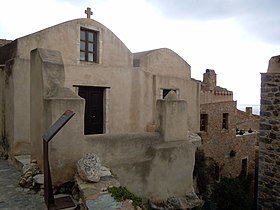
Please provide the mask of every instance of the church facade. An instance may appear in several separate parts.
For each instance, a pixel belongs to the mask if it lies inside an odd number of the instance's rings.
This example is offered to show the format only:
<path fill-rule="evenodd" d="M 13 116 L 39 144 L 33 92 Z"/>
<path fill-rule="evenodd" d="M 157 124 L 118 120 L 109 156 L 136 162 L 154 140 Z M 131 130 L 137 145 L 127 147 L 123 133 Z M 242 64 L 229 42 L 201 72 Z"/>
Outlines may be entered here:
<path fill-rule="evenodd" d="M 136 53 L 132 53 L 114 33 L 97 21 L 88 18 L 72 20 L 17 39 L 0 47 L 1 118 L 2 147 L 11 157 L 28 153 L 42 165 L 42 137 L 44 133 L 60 116 L 65 110 L 70 109 L 76 113 L 70 121 L 57 135 L 50 143 L 50 154 L 51 170 L 53 174 L 53 182 L 58 184 L 72 179 L 75 173 L 75 164 L 85 153 L 92 152 L 97 154 L 105 165 L 110 167 L 118 176 L 120 182 L 133 192 L 142 197 L 148 197 L 155 200 L 163 200 L 173 196 L 181 196 L 193 193 L 192 180 L 195 152 L 200 140 L 199 136 L 191 134 L 199 131 L 200 82 L 192 79 L 190 65 L 173 51 L 166 48 Z M 164 100 L 171 93 L 170 99 Z"/>
<path fill-rule="evenodd" d="M 5 111 L 5 135 L 10 143 L 10 150 L 14 155 L 28 152 L 30 144 L 30 128 L 30 100 L 37 100 L 30 97 L 30 53 L 32 49 L 41 48 L 61 51 L 65 69 L 65 87 L 72 89 L 76 94 L 85 99 L 87 106 L 85 111 L 84 130 L 84 135 L 96 134 L 142 132 L 154 129 L 156 118 L 155 104 L 157 99 L 161 99 L 169 90 L 175 90 L 180 98 L 188 101 L 188 114 L 190 118 L 188 127 L 197 132 L 199 124 L 198 120 L 199 112 L 198 108 L 199 100 L 198 92 L 199 84 L 191 78 L 190 65 L 170 49 L 160 49 L 138 53 L 131 53 L 127 47 L 107 28 L 101 24 L 91 19 L 78 19 L 54 26 L 18 39 L 0 48 L 0 61 L 2 68 L 2 77 L 5 93 L 2 98 Z M 93 101 L 97 101 L 93 109 L 89 108 Z"/>

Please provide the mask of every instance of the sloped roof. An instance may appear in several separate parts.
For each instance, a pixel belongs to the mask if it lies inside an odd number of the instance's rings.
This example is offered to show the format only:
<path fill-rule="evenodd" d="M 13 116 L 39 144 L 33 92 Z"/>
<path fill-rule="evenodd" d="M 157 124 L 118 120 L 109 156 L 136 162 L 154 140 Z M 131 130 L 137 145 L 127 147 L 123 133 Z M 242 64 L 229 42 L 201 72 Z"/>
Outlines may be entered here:
<path fill-rule="evenodd" d="M 155 51 L 160 50 L 158 49 L 153 49 L 155 50 L 150 50 L 146 51 L 133 53 L 133 58 L 136 59 L 142 59 L 140 58 L 144 57 L 150 53 L 154 52 Z"/>

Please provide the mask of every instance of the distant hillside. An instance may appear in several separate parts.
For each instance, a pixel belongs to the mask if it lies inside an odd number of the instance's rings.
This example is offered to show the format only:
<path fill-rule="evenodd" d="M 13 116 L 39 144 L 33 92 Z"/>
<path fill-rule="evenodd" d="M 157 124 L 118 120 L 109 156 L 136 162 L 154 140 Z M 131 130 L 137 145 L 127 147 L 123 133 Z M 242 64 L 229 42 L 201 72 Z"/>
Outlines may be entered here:
<path fill-rule="evenodd" d="M 237 107 L 239 110 L 246 111 L 246 107 L 252 107 L 253 111 L 253 114 L 260 115 L 260 105 L 258 104 L 238 104 Z"/>

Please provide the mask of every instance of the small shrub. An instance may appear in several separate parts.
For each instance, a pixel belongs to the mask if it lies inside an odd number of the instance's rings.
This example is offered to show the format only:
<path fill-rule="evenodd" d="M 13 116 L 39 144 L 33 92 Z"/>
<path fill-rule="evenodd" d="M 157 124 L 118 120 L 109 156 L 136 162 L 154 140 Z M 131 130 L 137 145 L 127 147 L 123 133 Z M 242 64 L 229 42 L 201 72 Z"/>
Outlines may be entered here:
<path fill-rule="evenodd" d="M 215 184 L 211 200 L 217 204 L 218 209 L 237 210 L 247 210 L 252 208 L 252 199 L 250 196 L 249 190 L 250 184 L 247 182 L 251 181 L 243 178 L 245 177 L 241 178 L 223 178 L 220 182 Z"/>
<path fill-rule="evenodd" d="M 137 205 L 138 206 L 143 209 L 143 206 L 142 199 L 138 197 L 132 193 L 128 191 L 125 187 L 119 186 L 121 187 L 112 187 L 108 188 L 108 192 L 111 193 L 113 198 L 117 201 L 124 201 L 128 199 L 128 200 L 132 200 L 132 204 L 135 209 L 137 209 Z"/>
<path fill-rule="evenodd" d="M 205 155 L 203 151 L 198 149 L 195 154 L 195 164 L 193 174 L 194 177 L 197 177 L 197 186 L 201 195 L 204 195 L 207 191 L 207 186 L 209 183 L 209 179 L 207 171 L 206 160 L 206 159 Z"/>
<path fill-rule="evenodd" d="M 196 177 L 197 185 L 198 191 L 199 189 L 199 194 L 201 195 L 204 200 L 208 200 L 209 194 L 210 193 L 209 188 L 211 184 L 215 181 L 219 179 L 219 168 L 218 164 L 213 158 L 207 157 L 205 155 L 203 150 L 199 149 L 197 149 L 195 156 L 195 164 L 194 168 L 193 177 Z"/>

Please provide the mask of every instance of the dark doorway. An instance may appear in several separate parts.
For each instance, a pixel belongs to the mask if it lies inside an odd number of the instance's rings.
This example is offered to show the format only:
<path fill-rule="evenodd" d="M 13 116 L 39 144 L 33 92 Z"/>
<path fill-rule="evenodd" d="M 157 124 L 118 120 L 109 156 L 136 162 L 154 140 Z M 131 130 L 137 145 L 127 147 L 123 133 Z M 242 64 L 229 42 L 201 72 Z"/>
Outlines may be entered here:
<path fill-rule="evenodd" d="M 242 159 L 242 163 L 241 174 L 246 175 L 247 175 L 248 171 L 247 172 L 248 162 L 247 158 L 243 158 L 245 159 Z"/>
<path fill-rule="evenodd" d="M 79 87 L 78 95 L 83 98 L 85 99 L 85 106 L 84 127 L 84 133 L 85 135 L 94 134 L 102 134 L 103 132 L 103 96 L 104 88 L 98 87 L 88 87 L 83 86 Z"/>

